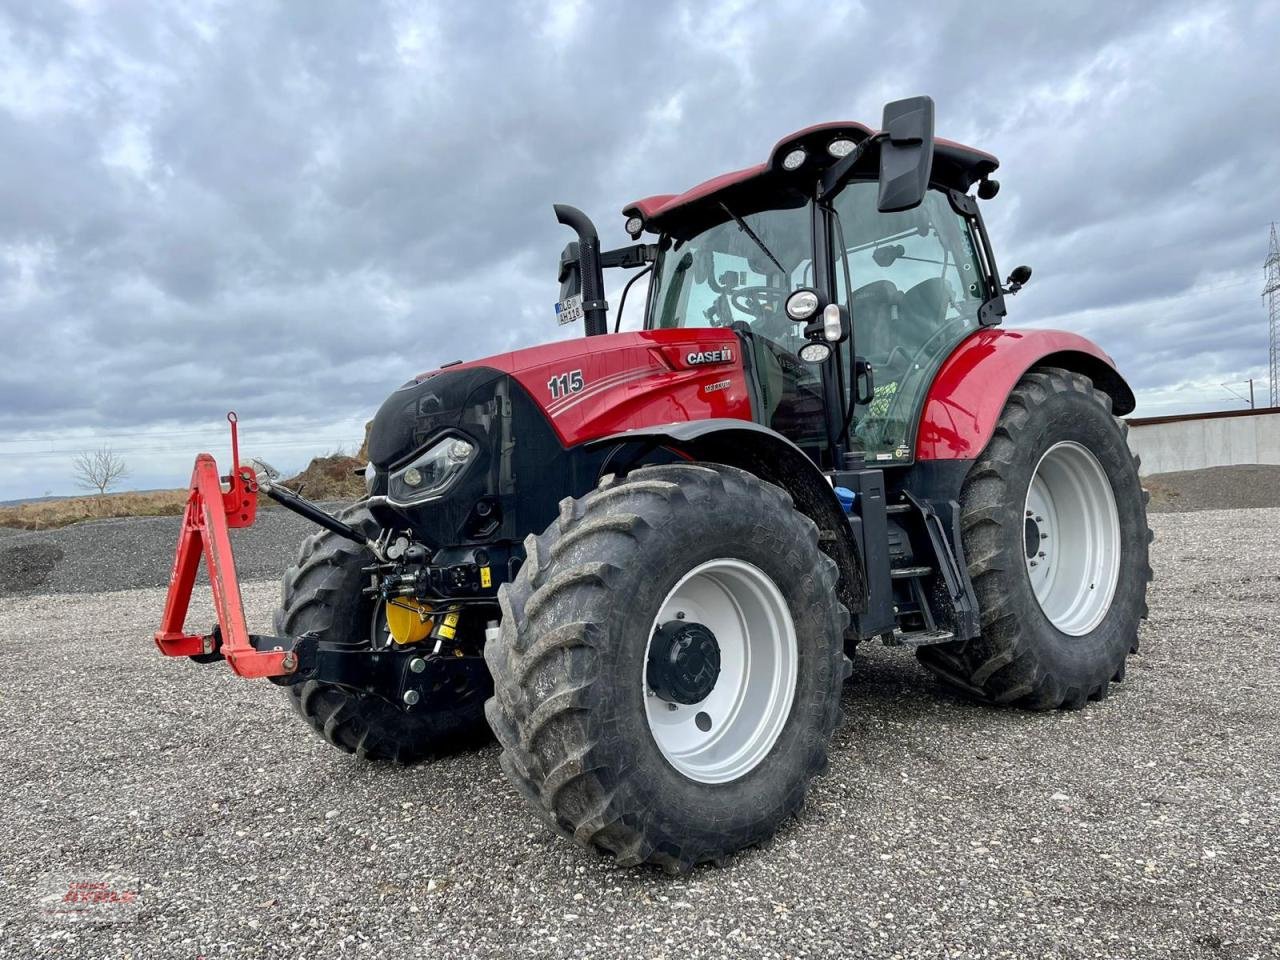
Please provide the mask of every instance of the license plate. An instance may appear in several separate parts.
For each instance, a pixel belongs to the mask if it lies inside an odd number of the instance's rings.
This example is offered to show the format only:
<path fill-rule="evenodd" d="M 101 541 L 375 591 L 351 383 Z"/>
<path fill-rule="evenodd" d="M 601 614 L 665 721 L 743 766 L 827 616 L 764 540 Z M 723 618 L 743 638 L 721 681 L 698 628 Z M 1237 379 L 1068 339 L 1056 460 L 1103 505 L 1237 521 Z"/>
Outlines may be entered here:
<path fill-rule="evenodd" d="M 581 295 L 576 295 L 555 303 L 555 310 L 557 318 L 559 324 L 564 325 L 583 320 L 584 316 L 582 305 L 583 300 Z"/>

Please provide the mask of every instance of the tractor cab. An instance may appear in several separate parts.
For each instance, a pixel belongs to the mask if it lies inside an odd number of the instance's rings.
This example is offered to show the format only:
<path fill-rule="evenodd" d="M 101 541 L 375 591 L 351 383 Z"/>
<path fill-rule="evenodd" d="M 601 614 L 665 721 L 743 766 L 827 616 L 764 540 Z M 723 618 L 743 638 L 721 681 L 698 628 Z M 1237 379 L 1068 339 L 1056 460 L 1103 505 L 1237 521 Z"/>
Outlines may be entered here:
<path fill-rule="evenodd" d="M 906 464 L 913 458 L 915 425 L 934 373 L 959 342 L 981 326 L 998 322 L 1004 311 L 1001 290 L 976 204 L 966 193 L 975 181 L 982 195 L 994 195 L 996 159 L 985 153 L 932 137 L 932 117 L 918 107 L 901 146 L 859 124 L 824 124 L 779 140 L 766 163 L 709 181 L 682 194 L 645 198 L 625 208 L 633 236 L 644 230 L 659 235 L 643 325 L 649 330 L 717 327 L 733 329 L 745 344 L 757 421 L 791 439 L 824 467 L 841 467 L 851 454 L 882 465 Z M 903 151 L 915 154 L 907 172 L 916 177 L 918 197 L 885 197 L 885 165 L 902 164 Z"/>

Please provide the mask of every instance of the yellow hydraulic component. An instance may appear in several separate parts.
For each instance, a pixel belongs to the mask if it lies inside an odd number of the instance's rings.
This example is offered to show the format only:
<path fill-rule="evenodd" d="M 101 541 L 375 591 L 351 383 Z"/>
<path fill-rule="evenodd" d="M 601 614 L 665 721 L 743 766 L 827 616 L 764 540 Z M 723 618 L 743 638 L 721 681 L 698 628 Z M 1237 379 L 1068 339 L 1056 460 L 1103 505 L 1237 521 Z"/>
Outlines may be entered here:
<path fill-rule="evenodd" d="M 441 619 L 433 635 L 438 640 L 437 647 L 441 646 L 444 640 L 453 640 L 456 635 L 456 630 L 459 620 L 459 614 L 456 612 L 448 612 Z"/>
<path fill-rule="evenodd" d="M 409 598 L 397 598 L 388 601 L 386 605 L 387 624 L 392 637 L 397 644 L 405 645 L 420 642 L 429 636 L 433 627 L 432 608 L 428 605 Z"/>

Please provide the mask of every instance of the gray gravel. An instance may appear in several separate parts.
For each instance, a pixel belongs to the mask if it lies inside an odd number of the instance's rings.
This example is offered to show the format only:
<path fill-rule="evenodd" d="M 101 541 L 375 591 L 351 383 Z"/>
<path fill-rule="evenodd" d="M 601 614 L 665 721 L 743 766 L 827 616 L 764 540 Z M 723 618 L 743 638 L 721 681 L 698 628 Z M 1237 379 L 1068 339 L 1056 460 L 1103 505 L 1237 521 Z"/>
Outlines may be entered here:
<path fill-rule="evenodd" d="M 0 527 L 0 596 L 36 592 L 98 592 L 168 584 L 182 517 L 102 519 L 46 531 L 25 531 Z M 244 579 L 278 579 L 292 561 L 303 538 L 317 529 L 314 524 L 283 508 L 262 509 L 252 526 L 231 531 L 237 566 Z"/>
<path fill-rule="evenodd" d="M 1280 464 L 1241 464 L 1143 476 L 1143 484 L 1151 493 L 1149 512 L 1178 512 L 1213 509 L 1252 509 L 1280 507 Z"/>
<path fill-rule="evenodd" d="M 339 754 L 303 729 L 273 686 L 234 679 L 223 666 L 163 660 L 149 644 L 163 598 L 160 590 L 0 598 L 0 715 L 10 759 L 0 770 L 0 957 L 698 957 L 957 956 L 1044 957 L 1280 957 L 1280 676 L 1276 631 L 1280 600 L 1280 510 L 1162 515 L 1156 518 L 1156 576 L 1142 650 L 1112 698 L 1076 713 L 1034 714 L 975 706 L 939 687 L 899 651 L 868 647 L 847 690 L 830 773 L 816 782 L 803 814 L 767 846 L 682 878 L 616 867 L 537 826 L 500 775 L 494 746 L 413 770 L 371 766 Z M 76 921 L 39 911 L 40 895 L 99 880 L 140 893 L 133 908 Z M 246 589 L 251 623 L 267 625 L 277 587 L 265 582 Z"/>

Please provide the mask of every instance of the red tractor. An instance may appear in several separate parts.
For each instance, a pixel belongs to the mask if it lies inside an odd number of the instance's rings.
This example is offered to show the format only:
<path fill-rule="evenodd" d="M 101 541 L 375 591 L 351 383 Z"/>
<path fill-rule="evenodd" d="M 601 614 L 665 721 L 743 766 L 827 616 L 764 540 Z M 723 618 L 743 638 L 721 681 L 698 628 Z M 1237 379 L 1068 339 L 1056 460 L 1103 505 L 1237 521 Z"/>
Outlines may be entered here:
<path fill-rule="evenodd" d="M 578 235 L 560 257 L 560 322 L 583 321 L 587 335 L 416 375 L 387 398 L 371 424 L 366 498 L 334 516 L 235 461 L 229 477 L 200 455 L 158 645 L 166 654 L 227 662 L 241 676 L 264 676 L 283 686 L 299 716 L 333 746 L 375 760 L 418 762 L 497 735 L 504 772 L 538 815 L 559 831 L 626 864 L 651 863 L 680 872 L 766 839 L 801 806 L 811 779 L 824 769 L 854 646 L 869 639 L 910 649 L 940 679 L 984 702 L 1037 709 L 1074 708 L 1106 696 L 1136 646 L 1150 573 L 1144 496 L 1119 416 L 1134 409 L 1133 392 L 1097 345 L 1067 332 L 1002 329 L 1006 299 L 1031 277 L 1022 266 L 1001 282 L 977 201 L 997 195 L 994 156 L 933 136 L 933 101 L 920 97 L 888 104 L 880 133 L 858 123 L 824 123 L 782 138 L 763 163 L 624 208 L 634 245 L 602 252 L 590 219 L 570 206 L 555 211 Z M 258 489 L 318 523 L 286 577 L 272 636 L 249 634 L 241 607 L 227 529 L 252 523 Z M 608 333 L 603 268 L 631 267 L 650 274 L 642 331 Z M 202 551 L 208 562 L 220 623 L 207 635 L 186 634 L 182 621 Z"/>

